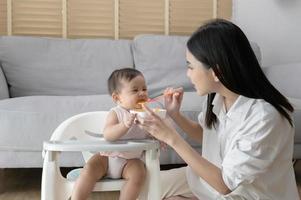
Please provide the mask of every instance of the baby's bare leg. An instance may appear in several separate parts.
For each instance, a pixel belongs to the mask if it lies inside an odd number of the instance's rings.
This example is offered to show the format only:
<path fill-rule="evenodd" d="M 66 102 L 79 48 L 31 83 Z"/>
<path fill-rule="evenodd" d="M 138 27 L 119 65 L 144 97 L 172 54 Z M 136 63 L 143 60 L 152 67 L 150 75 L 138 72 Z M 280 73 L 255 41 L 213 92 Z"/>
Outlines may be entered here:
<path fill-rule="evenodd" d="M 71 199 L 74 200 L 84 200 L 88 199 L 89 195 L 93 189 L 94 186 L 97 181 L 105 175 L 107 170 L 108 164 L 108 158 L 100 155 L 101 154 L 94 154 L 88 161 L 81 172 L 81 173 L 74 186 L 72 195 Z"/>
<path fill-rule="evenodd" d="M 145 180 L 146 174 L 146 169 L 143 162 L 141 160 L 137 159 L 129 159 L 123 170 L 122 177 L 127 180 L 120 192 L 120 196 L 119 200 L 135 200 L 138 198 L 140 191 L 143 186 Z"/>

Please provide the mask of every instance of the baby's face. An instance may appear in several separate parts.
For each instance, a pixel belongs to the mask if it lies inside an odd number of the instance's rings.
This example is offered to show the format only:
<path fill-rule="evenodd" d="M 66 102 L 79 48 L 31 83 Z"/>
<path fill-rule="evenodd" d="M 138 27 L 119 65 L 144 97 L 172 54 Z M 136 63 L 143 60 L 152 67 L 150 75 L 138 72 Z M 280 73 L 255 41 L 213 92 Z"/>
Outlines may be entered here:
<path fill-rule="evenodd" d="M 123 80 L 121 81 L 122 85 L 122 87 L 118 95 L 119 101 L 118 101 L 121 106 L 127 109 L 133 109 L 141 107 L 142 106 L 138 103 L 144 101 L 144 102 L 148 100 L 148 93 L 144 77 L 142 76 L 138 76 L 136 77 L 130 81 Z"/>

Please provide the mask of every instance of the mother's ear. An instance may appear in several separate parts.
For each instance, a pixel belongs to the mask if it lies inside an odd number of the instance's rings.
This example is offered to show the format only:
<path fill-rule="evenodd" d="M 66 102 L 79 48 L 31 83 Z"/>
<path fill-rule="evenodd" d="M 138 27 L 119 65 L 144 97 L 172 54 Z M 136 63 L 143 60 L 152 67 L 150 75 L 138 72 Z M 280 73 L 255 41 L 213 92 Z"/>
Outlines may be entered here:
<path fill-rule="evenodd" d="M 215 70 L 211 70 L 212 76 L 215 82 L 220 82 L 219 78 L 217 77 L 214 71 Z"/>

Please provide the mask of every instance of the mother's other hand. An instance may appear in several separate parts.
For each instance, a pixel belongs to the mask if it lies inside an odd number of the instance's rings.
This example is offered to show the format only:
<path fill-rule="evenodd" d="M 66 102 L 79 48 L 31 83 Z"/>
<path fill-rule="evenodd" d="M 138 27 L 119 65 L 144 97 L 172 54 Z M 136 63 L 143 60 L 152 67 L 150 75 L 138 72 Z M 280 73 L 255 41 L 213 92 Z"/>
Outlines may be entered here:
<path fill-rule="evenodd" d="M 140 127 L 148 132 L 154 137 L 159 140 L 162 141 L 171 146 L 177 137 L 179 136 L 175 129 L 171 125 L 170 121 L 162 119 L 157 115 L 149 108 L 145 105 L 143 105 L 143 107 L 149 115 L 143 119 L 144 120 L 139 121 Z"/>

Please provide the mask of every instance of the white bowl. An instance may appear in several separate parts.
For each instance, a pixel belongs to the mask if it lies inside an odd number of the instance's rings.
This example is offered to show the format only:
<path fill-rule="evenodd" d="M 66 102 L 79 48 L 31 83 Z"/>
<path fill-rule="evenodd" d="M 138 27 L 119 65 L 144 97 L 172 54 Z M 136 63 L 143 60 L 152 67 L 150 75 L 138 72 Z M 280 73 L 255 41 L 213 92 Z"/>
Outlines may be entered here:
<path fill-rule="evenodd" d="M 161 118 L 165 118 L 166 116 L 166 110 L 164 109 L 159 108 L 155 108 L 151 110 L 153 111 L 153 112 Z M 140 118 L 138 117 L 144 118 L 148 116 L 148 114 L 145 110 L 144 112 L 141 108 L 141 112 L 140 110 L 130 110 L 130 114 L 131 113 L 137 114 L 138 118 Z"/>

